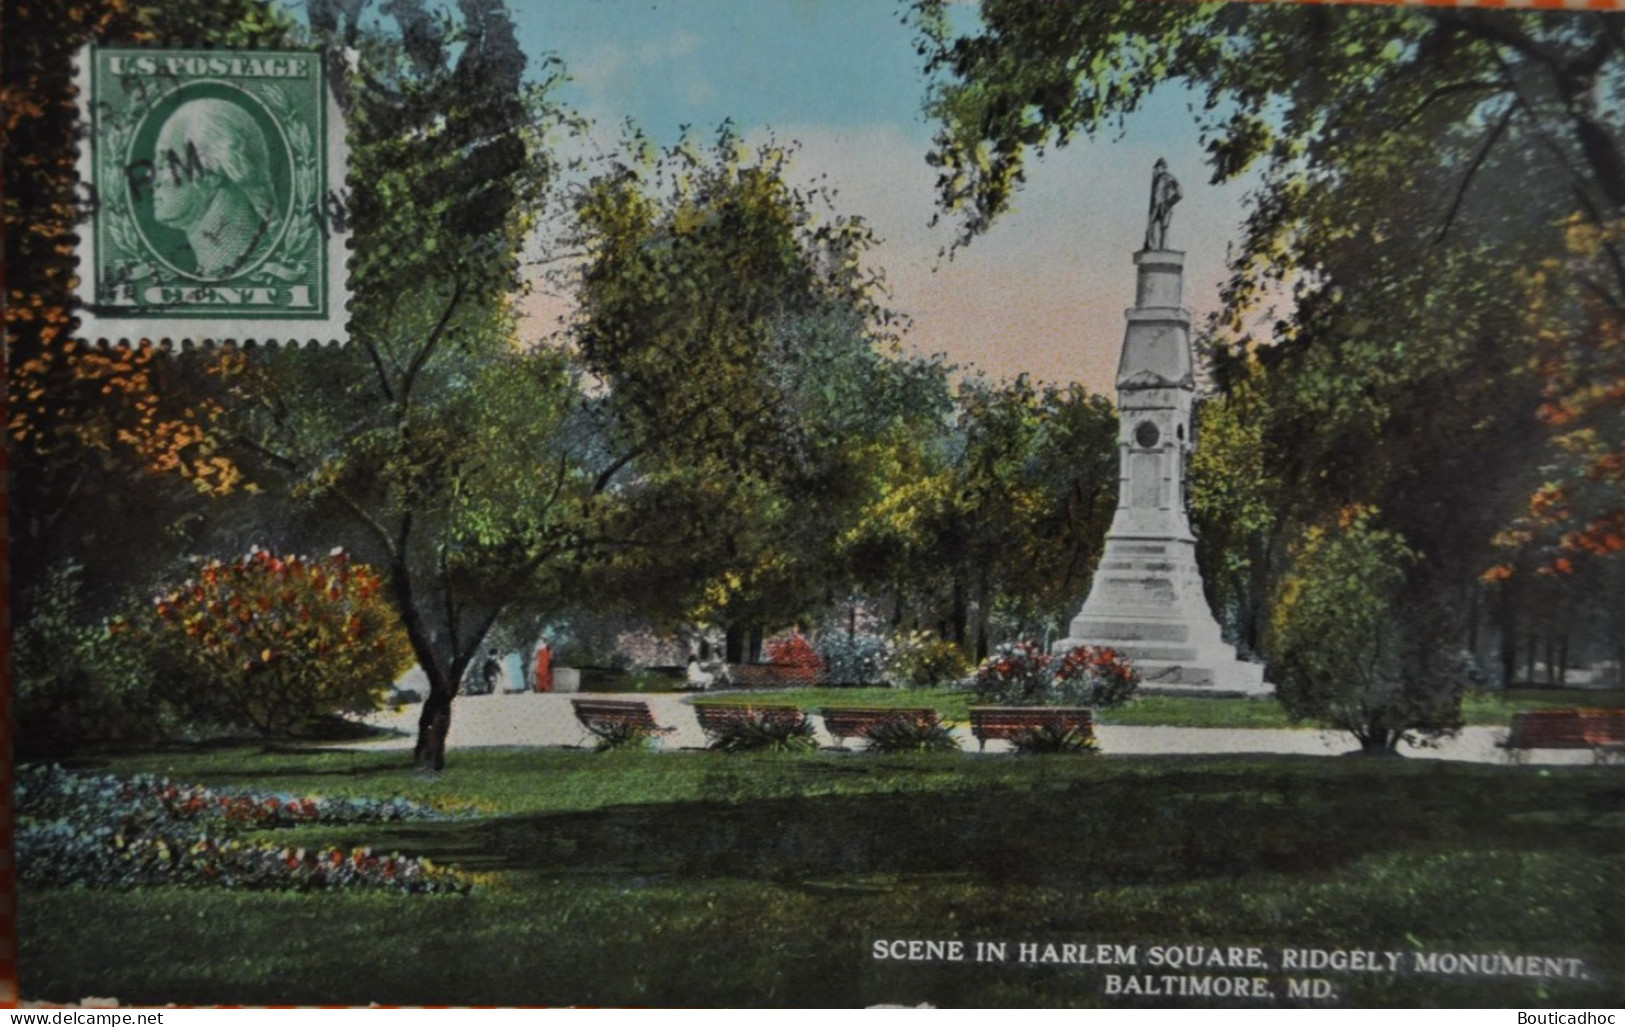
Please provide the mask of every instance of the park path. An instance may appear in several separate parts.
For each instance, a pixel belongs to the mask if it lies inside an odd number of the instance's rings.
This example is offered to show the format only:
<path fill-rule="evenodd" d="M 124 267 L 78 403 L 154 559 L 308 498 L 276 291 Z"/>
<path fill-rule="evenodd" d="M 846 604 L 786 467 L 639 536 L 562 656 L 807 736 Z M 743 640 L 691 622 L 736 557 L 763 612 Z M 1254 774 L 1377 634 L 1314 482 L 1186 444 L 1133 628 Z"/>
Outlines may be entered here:
<path fill-rule="evenodd" d="M 525 693 L 458 697 L 454 706 L 448 748 L 589 746 L 592 739 L 578 723 L 569 704 L 570 695 Z M 1104 754 L 1267 754 L 1340 755 L 1358 747 L 1347 734 L 1317 730 L 1150 727 L 1099 725 L 1095 731 Z M 693 696 L 670 694 L 593 694 L 591 698 L 646 700 L 657 723 L 677 729 L 658 743 L 664 749 L 702 748 L 706 742 L 690 704 Z M 1470 727 L 1435 748 L 1401 748 L 1402 755 L 1417 758 L 1496 763 L 1505 762 L 1505 753 L 1494 744 L 1506 733 L 1504 728 Z M 413 745 L 420 706 L 412 705 L 397 711 L 383 711 L 368 718 L 369 724 L 401 732 L 396 736 L 356 743 L 349 747 L 371 750 L 409 749 Z M 1528 754 L 1530 764 L 1590 764 L 1590 752 L 1545 750 Z M 977 746 L 967 726 L 955 729 L 965 750 L 975 753 Z M 834 745 L 818 718 L 814 719 L 821 745 Z M 987 752 L 1005 751 L 1005 742 L 990 742 Z"/>

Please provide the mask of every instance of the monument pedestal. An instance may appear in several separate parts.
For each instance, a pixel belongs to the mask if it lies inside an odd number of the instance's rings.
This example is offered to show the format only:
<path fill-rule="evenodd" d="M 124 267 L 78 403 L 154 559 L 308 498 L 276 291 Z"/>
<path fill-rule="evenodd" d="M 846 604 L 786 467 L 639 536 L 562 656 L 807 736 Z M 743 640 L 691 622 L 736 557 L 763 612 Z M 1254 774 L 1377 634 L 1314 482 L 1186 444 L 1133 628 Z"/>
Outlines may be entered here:
<path fill-rule="evenodd" d="M 1224 642 L 1217 622 L 1206 605 L 1192 539 L 1123 536 L 1109 538 L 1084 609 L 1072 620 L 1067 638 L 1055 644 L 1056 653 L 1082 645 L 1107 646 L 1128 658 L 1141 675 L 1141 689 L 1149 693 L 1266 696 L 1274 690 L 1263 681 L 1263 666 L 1238 660 L 1234 647 Z"/>
<path fill-rule="evenodd" d="M 1183 252 L 1169 250 L 1143 250 L 1134 257 L 1138 270 L 1137 302 L 1126 314 L 1128 323 L 1117 379 L 1120 417 L 1120 500 L 1089 595 L 1065 638 L 1053 646 L 1057 654 L 1082 645 L 1107 646 L 1127 657 L 1141 674 L 1141 689 L 1150 692 L 1217 695 L 1270 695 L 1274 689 L 1263 681 L 1263 666 L 1239 660 L 1233 646 L 1225 643 L 1204 594 L 1186 509 L 1186 463 L 1193 444 L 1190 426 L 1195 387 L 1189 337 L 1190 313 L 1181 306 Z"/>

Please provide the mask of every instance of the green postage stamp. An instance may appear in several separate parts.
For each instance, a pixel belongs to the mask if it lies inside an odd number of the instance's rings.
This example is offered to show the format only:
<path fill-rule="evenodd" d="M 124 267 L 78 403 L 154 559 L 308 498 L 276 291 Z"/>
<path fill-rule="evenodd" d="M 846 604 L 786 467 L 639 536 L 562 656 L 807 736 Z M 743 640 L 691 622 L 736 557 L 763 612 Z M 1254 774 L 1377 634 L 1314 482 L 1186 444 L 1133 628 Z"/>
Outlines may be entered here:
<path fill-rule="evenodd" d="M 347 300 L 346 140 L 322 55 L 316 52 L 89 48 L 81 52 L 77 83 L 84 136 L 77 165 L 87 216 L 78 241 L 80 336 L 93 341 L 320 343 L 346 340 Z"/>

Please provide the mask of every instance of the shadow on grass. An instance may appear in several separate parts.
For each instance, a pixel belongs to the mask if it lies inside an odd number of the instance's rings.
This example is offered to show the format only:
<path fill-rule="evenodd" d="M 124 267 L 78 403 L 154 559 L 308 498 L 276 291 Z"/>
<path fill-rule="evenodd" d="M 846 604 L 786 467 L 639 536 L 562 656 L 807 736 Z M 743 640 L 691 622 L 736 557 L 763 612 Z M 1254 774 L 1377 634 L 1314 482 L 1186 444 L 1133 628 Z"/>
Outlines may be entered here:
<path fill-rule="evenodd" d="M 689 879 L 737 878 L 787 884 L 828 876 L 949 875 L 982 883 L 1053 887 L 1152 885 L 1229 878 L 1260 872 L 1316 876 L 1370 855 L 1484 847 L 1504 851 L 1567 849 L 1590 853 L 1625 852 L 1625 776 L 1614 774 L 1525 775 L 1511 788 L 1506 768 L 1379 761 L 1187 761 L 1162 758 L 1107 762 L 1038 786 L 985 783 L 970 789 L 734 799 L 735 767 L 722 763 L 709 787 L 716 799 L 498 818 L 470 824 L 402 825 L 370 843 L 400 846 L 474 869 Z"/>

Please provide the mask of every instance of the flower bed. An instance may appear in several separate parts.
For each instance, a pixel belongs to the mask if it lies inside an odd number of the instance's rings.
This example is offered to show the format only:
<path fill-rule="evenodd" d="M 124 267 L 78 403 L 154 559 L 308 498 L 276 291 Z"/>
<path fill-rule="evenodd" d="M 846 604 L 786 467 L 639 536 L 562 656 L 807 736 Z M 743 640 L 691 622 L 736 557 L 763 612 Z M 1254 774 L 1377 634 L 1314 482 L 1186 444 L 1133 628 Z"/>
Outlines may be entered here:
<path fill-rule="evenodd" d="M 122 888 L 156 884 L 206 885 L 303 890 L 354 887 L 383 888 L 415 893 L 468 891 L 471 882 L 462 872 L 401 854 L 376 855 L 369 849 L 288 848 L 238 837 L 248 830 L 304 824 L 374 823 L 444 818 L 448 815 L 401 798 L 387 800 L 302 798 L 176 784 L 149 776 L 127 779 L 76 774 L 53 767 L 21 769 L 16 784 L 16 859 L 24 883 Z"/>
<path fill-rule="evenodd" d="M 1107 708 L 1124 704 L 1134 695 L 1140 676 L 1125 657 L 1106 647 L 1081 646 L 1053 656 L 1032 642 L 1024 641 L 1000 645 L 976 672 L 975 688 L 979 702 L 1002 705 L 1081 705 Z"/>

